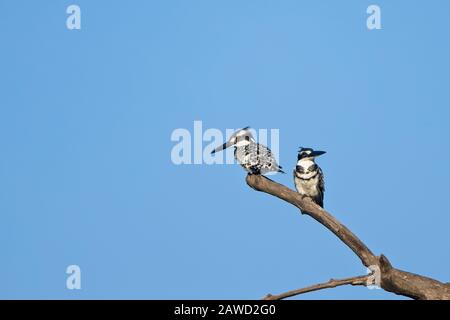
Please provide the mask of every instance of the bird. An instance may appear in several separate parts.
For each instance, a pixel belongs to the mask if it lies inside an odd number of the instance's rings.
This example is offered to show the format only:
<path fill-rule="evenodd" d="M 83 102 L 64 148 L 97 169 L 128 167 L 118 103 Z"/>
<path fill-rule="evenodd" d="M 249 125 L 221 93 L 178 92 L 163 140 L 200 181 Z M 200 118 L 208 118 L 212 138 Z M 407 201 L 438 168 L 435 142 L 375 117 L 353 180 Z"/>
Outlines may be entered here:
<path fill-rule="evenodd" d="M 298 193 L 309 197 L 318 205 L 323 208 L 323 203 L 325 187 L 323 171 L 315 162 L 315 158 L 327 152 L 323 151 L 316 151 L 311 148 L 305 148 L 301 147 L 298 152 L 296 168 L 293 170 L 295 187 Z"/>
<path fill-rule="evenodd" d="M 276 172 L 285 173 L 278 164 L 271 151 L 269 148 L 256 142 L 250 130 L 250 127 L 245 127 L 234 132 L 231 136 L 228 141 L 214 149 L 211 153 L 211 155 L 230 147 L 234 147 L 234 156 L 237 161 L 249 174 L 262 175 L 271 172 Z"/>

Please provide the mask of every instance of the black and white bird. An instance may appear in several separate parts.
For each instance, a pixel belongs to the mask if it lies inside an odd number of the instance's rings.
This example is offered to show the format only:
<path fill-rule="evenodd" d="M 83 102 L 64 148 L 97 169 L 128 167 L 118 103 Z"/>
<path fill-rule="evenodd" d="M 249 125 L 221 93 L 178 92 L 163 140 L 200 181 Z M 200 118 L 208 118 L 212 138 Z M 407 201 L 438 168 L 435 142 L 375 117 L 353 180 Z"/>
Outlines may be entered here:
<path fill-rule="evenodd" d="M 324 178 L 322 170 L 315 162 L 315 157 L 319 156 L 327 152 L 324 151 L 316 151 L 310 148 L 299 148 L 297 160 L 298 158 L 297 164 L 294 170 L 294 179 L 296 190 L 301 194 L 309 197 L 319 206 L 323 207 L 323 201 L 325 188 L 324 183 Z"/>
<path fill-rule="evenodd" d="M 279 172 L 284 173 L 281 166 L 278 165 L 270 149 L 263 145 L 256 142 L 248 127 L 246 127 L 233 133 L 227 142 L 213 150 L 211 154 L 221 151 L 229 147 L 234 147 L 234 157 L 245 170 L 251 174 L 259 174 L 263 175 L 270 172 Z"/>

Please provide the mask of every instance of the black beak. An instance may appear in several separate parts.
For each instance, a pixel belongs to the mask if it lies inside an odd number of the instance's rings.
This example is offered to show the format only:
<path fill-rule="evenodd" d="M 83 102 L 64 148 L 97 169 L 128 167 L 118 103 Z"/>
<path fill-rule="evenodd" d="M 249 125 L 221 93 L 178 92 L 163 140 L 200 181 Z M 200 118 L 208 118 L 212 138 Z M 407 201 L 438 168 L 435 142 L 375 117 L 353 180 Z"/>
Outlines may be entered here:
<path fill-rule="evenodd" d="M 316 157 L 322 155 L 326 153 L 325 151 L 312 151 L 312 153 L 310 154 L 312 157 Z"/>
<path fill-rule="evenodd" d="M 230 146 L 230 144 L 231 143 L 227 142 L 225 143 L 222 145 L 221 145 L 215 149 L 211 151 L 211 154 L 215 154 L 215 153 L 223 150 Z"/>

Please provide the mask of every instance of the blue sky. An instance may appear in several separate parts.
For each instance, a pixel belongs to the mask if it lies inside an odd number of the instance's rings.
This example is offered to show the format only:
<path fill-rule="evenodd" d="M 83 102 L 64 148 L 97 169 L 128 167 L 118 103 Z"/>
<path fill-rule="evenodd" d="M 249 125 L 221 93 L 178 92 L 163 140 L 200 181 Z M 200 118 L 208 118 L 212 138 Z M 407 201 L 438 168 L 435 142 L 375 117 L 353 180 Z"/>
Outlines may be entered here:
<path fill-rule="evenodd" d="M 448 17 L 449 1 L 236 1 L 1 1 L 0 5 L 0 148 L 0 247 L 2 252 L 0 298 L 56 298 L 60 299 L 101 298 L 148 299 L 167 298 L 254 299 L 336 278 L 354 276 L 366 273 L 358 259 L 326 229 L 284 202 L 246 187 L 244 171 L 238 165 L 173 165 L 170 156 L 174 143 L 169 138 L 177 127 L 192 131 L 194 120 L 202 120 L 204 128 L 228 129 L 246 126 L 280 129 L 280 162 L 289 174 L 271 177 L 293 188 L 291 171 L 295 164 L 297 147 L 307 146 L 328 151 L 318 160 L 326 176 L 325 207 L 362 239 L 377 254 L 384 253 L 396 267 L 450 282 L 449 215 L 448 191 L 450 184 L 449 104 L 450 50 Z M 344 287 L 303 295 L 301 299 L 395 299 L 401 297 L 382 291 L 356 287 Z M 82 9 L 81 31 L 66 29 L 66 7 L 75 2 Z M 82 271 L 82 290 L 66 290 L 66 266 L 78 264 Z M 374 2 L 381 7 L 382 31 L 366 29 L 366 8 Z"/>

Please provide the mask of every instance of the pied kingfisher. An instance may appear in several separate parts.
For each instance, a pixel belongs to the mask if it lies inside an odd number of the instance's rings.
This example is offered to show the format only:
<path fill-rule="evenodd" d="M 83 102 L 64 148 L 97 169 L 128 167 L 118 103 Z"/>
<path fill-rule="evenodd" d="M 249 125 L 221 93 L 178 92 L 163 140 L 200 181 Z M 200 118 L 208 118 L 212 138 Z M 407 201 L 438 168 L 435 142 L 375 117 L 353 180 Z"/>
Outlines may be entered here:
<path fill-rule="evenodd" d="M 269 148 L 256 142 L 249 130 L 249 126 L 239 130 L 232 134 L 230 138 L 227 142 L 213 150 L 211 154 L 221 151 L 229 147 L 234 146 L 234 157 L 243 168 L 250 174 L 265 174 L 269 172 L 279 172 L 284 173 L 281 166 L 278 165 Z"/>
<path fill-rule="evenodd" d="M 323 207 L 323 201 L 325 188 L 324 183 L 324 178 L 322 170 L 315 162 L 315 157 L 319 156 L 327 152 L 324 151 L 315 151 L 310 148 L 301 148 L 298 152 L 298 159 L 297 164 L 294 170 L 294 179 L 296 190 L 301 194 L 309 197 L 319 206 Z"/>

